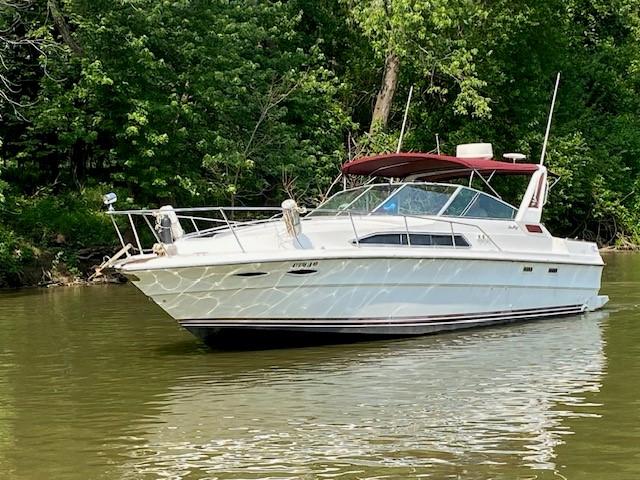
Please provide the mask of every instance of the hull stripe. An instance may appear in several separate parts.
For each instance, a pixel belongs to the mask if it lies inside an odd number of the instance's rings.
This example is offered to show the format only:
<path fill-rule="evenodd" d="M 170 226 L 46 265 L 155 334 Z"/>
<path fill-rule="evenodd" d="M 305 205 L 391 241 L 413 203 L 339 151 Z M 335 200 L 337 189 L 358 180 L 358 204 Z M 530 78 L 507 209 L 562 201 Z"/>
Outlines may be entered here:
<path fill-rule="evenodd" d="M 544 308 L 464 314 L 455 314 L 432 316 L 381 318 L 314 318 L 304 319 L 300 318 L 292 319 L 263 319 L 259 318 L 249 319 L 187 319 L 178 321 L 184 327 L 313 327 L 321 328 L 412 326 L 445 325 L 500 321 L 574 314 L 582 313 L 585 309 L 583 305 L 570 305 L 566 306 Z"/>

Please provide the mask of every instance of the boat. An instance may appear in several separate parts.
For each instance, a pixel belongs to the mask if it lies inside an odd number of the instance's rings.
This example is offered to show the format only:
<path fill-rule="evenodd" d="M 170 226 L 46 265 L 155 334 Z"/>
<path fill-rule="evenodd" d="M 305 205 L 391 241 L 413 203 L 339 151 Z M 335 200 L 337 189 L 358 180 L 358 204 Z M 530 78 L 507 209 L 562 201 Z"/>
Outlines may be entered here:
<path fill-rule="evenodd" d="M 583 313 L 601 308 L 609 299 L 599 294 L 603 261 L 595 243 L 552 236 L 541 220 L 548 192 L 555 180 L 544 165 L 524 162 L 524 155 L 508 154 L 502 159 L 494 159 L 491 143 L 458 145 L 455 157 L 434 153 L 389 153 L 358 158 L 341 166 L 345 177 L 367 180 L 362 185 L 340 191 L 306 214 L 291 198 L 279 208 L 209 207 L 186 209 L 167 206 L 154 210 L 114 210 L 115 195 L 105 200 L 123 248 L 110 264 L 187 330 L 211 345 L 229 338 L 337 337 L 366 337 L 408 336 Z M 529 181 L 518 207 L 503 200 L 493 186 L 499 176 L 524 176 Z M 137 231 L 145 224 L 152 247 L 144 248 L 145 237 Z M 129 227 L 123 234 L 123 219 Z"/>

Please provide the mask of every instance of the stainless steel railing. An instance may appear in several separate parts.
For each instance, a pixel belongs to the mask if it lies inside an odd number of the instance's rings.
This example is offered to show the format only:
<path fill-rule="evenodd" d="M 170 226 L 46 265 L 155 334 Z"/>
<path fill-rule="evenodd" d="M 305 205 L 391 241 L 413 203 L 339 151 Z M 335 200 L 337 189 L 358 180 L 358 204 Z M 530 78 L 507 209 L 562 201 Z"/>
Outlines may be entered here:
<path fill-rule="evenodd" d="M 232 234 L 241 252 L 246 253 L 246 248 L 238 234 L 238 230 L 245 227 L 270 222 L 282 216 L 282 208 L 272 207 L 197 207 L 195 208 L 176 208 L 171 210 L 149 209 L 111 211 L 107 212 L 110 216 L 120 242 L 124 248 L 127 243 L 115 217 L 125 217 L 132 233 L 135 244 L 133 248 L 138 253 L 153 252 L 152 248 L 145 249 L 135 219 L 141 218 L 157 243 L 162 243 L 159 234 L 159 218 L 170 213 L 174 214 L 180 223 L 181 228 L 185 231 L 183 238 L 196 238 L 210 236 L 227 231 Z M 411 246 L 411 234 L 417 232 L 410 230 L 409 219 L 426 220 L 448 224 L 451 237 L 451 245 L 446 248 L 457 248 L 455 236 L 466 233 L 455 227 L 462 226 L 477 230 L 498 252 L 503 250 L 480 225 L 447 217 L 420 215 L 394 215 L 395 218 L 402 217 L 403 227 L 407 237 L 407 246 Z M 324 209 L 323 213 L 330 213 L 332 218 L 343 218 L 347 215 L 353 232 L 355 246 L 362 247 L 358 224 L 365 218 L 371 219 L 385 217 L 381 215 L 373 215 L 368 212 L 356 212 L 341 210 L 332 211 Z M 232 217 L 240 213 L 245 214 L 249 213 L 268 216 L 266 219 L 238 220 Z M 190 231 L 184 230 L 188 224 Z M 313 219 L 322 218 L 316 215 Z"/>
<path fill-rule="evenodd" d="M 219 232 L 228 230 L 232 233 L 241 251 L 246 251 L 237 233 L 237 228 L 268 222 L 282 215 L 282 209 L 275 207 L 197 207 L 193 208 L 175 208 L 170 210 L 150 209 L 124 210 L 112 210 L 107 212 L 110 216 L 120 242 L 124 248 L 126 244 L 120 227 L 115 217 L 126 217 L 129 226 L 135 241 L 134 249 L 139 253 L 153 252 L 152 248 L 144 249 L 135 219 L 142 219 L 156 242 L 162 243 L 158 232 L 159 228 L 158 218 L 173 213 L 180 223 L 181 228 L 186 232 L 182 238 L 193 238 L 211 236 Z M 229 216 L 237 213 L 272 214 L 264 219 L 240 221 Z M 191 231 L 185 230 L 186 224 L 190 226 Z M 208 217 L 203 214 L 219 215 Z M 203 221 L 207 225 L 202 225 Z M 215 226 L 205 226 L 212 224 Z"/>

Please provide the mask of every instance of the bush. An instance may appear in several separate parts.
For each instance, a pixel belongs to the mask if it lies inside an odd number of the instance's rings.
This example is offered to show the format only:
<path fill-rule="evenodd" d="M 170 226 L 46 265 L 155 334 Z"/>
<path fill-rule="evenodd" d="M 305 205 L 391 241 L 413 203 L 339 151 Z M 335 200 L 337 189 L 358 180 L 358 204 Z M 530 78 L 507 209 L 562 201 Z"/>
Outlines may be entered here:
<path fill-rule="evenodd" d="M 46 278 L 47 271 L 51 281 L 58 277 L 75 278 L 80 277 L 78 251 L 84 249 L 110 251 L 117 244 L 111 221 L 104 211 L 101 199 L 103 187 L 84 188 L 81 192 L 63 192 L 53 196 L 51 191 L 40 191 L 38 195 L 30 197 L 15 195 L 5 191 L 4 201 L 0 203 L 0 215 L 3 219 L 0 225 L 0 288 L 37 284 Z"/>
<path fill-rule="evenodd" d="M 0 224 L 0 287 L 7 287 L 18 286 L 23 283 L 22 279 L 24 268 L 29 265 L 34 263 L 37 252 L 30 244 L 5 227 Z"/>
<path fill-rule="evenodd" d="M 9 222 L 13 229 L 22 236 L 35 243 L 44 247 L 67 247 L 75 249 L 87 247 L 110 246 L 115 243 L 113 228 L 110 220 L 102 208 L 101 191 L 98 187 L 77 192 L 69 192 L 60 194 L 56 196 L 41 196 L 34 198 L 20 197 L 7 200 L 11 213 Z"/>

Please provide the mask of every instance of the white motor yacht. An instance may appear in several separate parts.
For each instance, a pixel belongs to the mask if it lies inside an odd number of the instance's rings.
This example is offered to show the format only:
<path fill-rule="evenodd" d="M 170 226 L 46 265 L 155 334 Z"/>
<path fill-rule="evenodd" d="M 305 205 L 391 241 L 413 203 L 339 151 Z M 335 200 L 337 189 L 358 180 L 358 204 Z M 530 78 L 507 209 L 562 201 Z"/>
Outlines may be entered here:
<path fill-rule="evenodd" d="M 459 145 L 456 157 L 426 153 L 397 153 L 358 158 L 342 166 L 343 174 L 365 176 L 382 181 L 340 191 L 305 216 L 291 199 L 278 209 L 227 208 L 223 207 L 117 211 L 109 209 L 124 249 L 110 263 L 185 328 L 208 343 L 233 335 L 278 333 L 316 335 L 328 334 L 385 336 L 422 334 L 592 311 L 601 307 L 609 300 L 599 293 L 603 261 L 595 243 L 553 237 L 540 221 L 550 183 L 544 165 L 518 162 L 523 156 L 510 153 L 505 160 L 493 160 L 490 144 Z M 491 180 L 498 175 L 524 175 L 531 178 L 518 207 L 503 201 L 492 186 Z M 146 250 L 138 226 L 148 225 L 148 237 L 154 248 Z M 129 231 L 122 233 L 117 217 L 128 219 Z M 271 217 L 241 221 L 249 213 Z M 470 187 L 474 180 L 491 193 Z"/>

